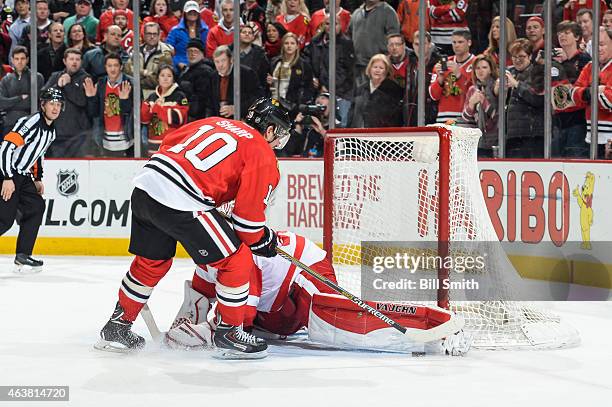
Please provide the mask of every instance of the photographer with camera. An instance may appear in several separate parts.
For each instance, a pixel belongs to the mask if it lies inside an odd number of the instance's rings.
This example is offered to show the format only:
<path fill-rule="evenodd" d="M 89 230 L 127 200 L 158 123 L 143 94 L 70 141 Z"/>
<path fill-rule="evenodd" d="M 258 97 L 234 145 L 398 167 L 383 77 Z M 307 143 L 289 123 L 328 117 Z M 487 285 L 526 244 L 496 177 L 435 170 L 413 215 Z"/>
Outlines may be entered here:
<path fill-rule="evenodd" d="M 322 156 L 323 152 L 323 140 L 326 135 L 329 128 L 329 101 L 330 95 L 326 92 L 322 92 L 317 97 L 314 104 L 303 104 L 296 107 L 291 106 L 287 106 L 291 111 L 291 108 L 297 109 L 298 113 L 294 121 L 295 125 L 288 143 L 282 150 L 276 150 L 277 156 L 282 157 L 299 156 L 313 158 Z M 338 118 L 335 123 L 338 124 Z"/>

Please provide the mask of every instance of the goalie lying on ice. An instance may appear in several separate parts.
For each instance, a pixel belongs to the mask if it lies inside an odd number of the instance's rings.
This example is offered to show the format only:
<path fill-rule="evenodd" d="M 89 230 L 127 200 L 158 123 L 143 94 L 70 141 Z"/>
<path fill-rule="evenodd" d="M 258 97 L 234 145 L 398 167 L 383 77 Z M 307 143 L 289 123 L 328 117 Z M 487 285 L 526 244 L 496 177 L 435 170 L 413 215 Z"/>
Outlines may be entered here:
<path fill-rule="evenodd" d="M 461 331 L 452 333 L 446 338 L 427 343 L 415 343 L 376 317 L 369 314 L 344 297 L 336 294 L 328 287 L 280 256 L 269 258 L 254 256 L 256 267 L 251 271 L 250 292 L 246 307 L 244 329 L 256 328 L 282 337 L 293 334 L 307 326 L 309 339 L 314 342 L 344 348 L 412 352 L 444 353 L 457 355 L 466 354 L 470 345 L 469 337 Z M 166 336 L 167 344 L 173 347 L 186 348 L 210 347 L 211 327 L 206 315 L 214 315 L 211 304 L 215 299 L 216 271 L 213 267 L 197 266 L 192 282 L 186 281 L 184 302 Z M 416 329 L 427 329 L 444 324 L 457 316 L 441 308 L 421 305 L 378 302 L 367 303 L 405 327 Z M 278 232 L 279 247 L 330 280 L 336 282 L 334 271 L 324 251 L 308 239 L 290 232 Z"/>

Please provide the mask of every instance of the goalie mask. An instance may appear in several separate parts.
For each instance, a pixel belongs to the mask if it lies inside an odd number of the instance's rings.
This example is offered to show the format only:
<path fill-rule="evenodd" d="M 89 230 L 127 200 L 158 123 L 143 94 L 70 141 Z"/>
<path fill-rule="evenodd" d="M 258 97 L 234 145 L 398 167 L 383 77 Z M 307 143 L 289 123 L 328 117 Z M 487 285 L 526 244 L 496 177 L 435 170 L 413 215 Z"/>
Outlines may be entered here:
<path fill-rule="evenodd" d="M 288 110 L 284 108 L 278 100 L 271 98 L 260 98 L 249 107 L 245 120 L 245 122 L 256 129 L 265 136 L 265 132 L 269 126 L 274 126 L 274 139 L 270 141 L 279 140 L 279 144 L 274 149 L 282 149 L 288 142 L 291 132 L 292 123 L 290 119 Z"/>

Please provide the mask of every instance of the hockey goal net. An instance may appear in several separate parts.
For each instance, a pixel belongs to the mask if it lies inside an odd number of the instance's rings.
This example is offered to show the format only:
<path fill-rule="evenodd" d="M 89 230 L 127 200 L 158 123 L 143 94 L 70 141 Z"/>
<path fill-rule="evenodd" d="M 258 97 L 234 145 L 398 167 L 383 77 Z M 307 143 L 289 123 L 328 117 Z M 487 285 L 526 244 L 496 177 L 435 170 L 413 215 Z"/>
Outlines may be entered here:
<path fill-rule="evenodd" d="M 397 301 L 396 297 L 382 298 L 369 298 L 362 285 L 362 277 L 371 267 L 374 258 L 387 256 L 394 251 L 393 245 L 402 242 L 404 250 L 408 247 L 422 255 L 428 250 L 442 258 L 467 253 L 488 255 L 485 268 L 476 271 L 501 293 L 500 299 L 468 301 L 465 291 L 444 288 L 444 283 L 434 290 L 434 299 L 438 305 L 461 313 L 466 321 L 465 330 L 474 333 L 474 346 L 487 349 L 558 348 L 579 344 L 578 332 L 548 310 L 545 303 L 511 301 L 514 284 L 520 277 L 501 248 L 489 217 L 480 184 L 477 162 L 477 146 L 481 134 L 479 130 L 444 126 L 395 129 L 339 130 L 329 133 L 325 143 L 324 247 L 332 259 L 340 285 L 365 299 Z M 448 278 L 452 281 L 458 273 L 446 264 L 437 263 L 433 270 L 418 270 L 441 281 Z"/>

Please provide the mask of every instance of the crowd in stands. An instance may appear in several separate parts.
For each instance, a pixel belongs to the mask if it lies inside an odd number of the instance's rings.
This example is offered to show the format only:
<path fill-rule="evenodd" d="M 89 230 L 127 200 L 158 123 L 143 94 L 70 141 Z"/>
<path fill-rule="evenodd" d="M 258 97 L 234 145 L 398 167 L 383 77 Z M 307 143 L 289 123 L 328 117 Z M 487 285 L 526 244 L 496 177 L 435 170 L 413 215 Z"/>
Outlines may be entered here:
<path fill-rule="evenodd" d="M 426 8 L 425 44 L 419 43 L 419 0 L 241 0 L 240 10 L 234 10 L 234 0 L 149 0 L 140 2 L 140 31 L 135 33 L 131 0 L 38 0 L 31 14 L 29 0 L 0 0 L 0 124 L 4 136 L 19 118 L 30 113 L 30 16 L 37 19 L 37 86 L 39 91 L 54 86 L 63 90 L 67 104 L 57 123 L 57 140 L 48 152 L 49 157 L 134 157 L 134 140 L 140 137 L 143 155 L 153 155 L 167 133 L 190 121 L 212 116 L 234 118 L 234 20 L 240 20 L 240 113 L 260 96 L 274 96 L 288 107 L 296 123 L 292 139 L 278 155 L 316 157 L 323 155 L 322 140 L 328 129 L 330 97 L 336 98 L 336 127 L 372 128 L 418 125 L 418 84 L 426 82 L 425 123 L 451 123 L 483 130 L 478 152 L 481 157 L 495 157 L 498 145 L 499 111 L 506 111 L 506 157 L 539 158 L 544 154 L 545 75 L 544 58 L 545 29 L 543 3 L 524 0 L 508 0 L 506 27 L 508 48 L 504 71 L 500 72 L 500 31 L 499 2 L 484 0 L 428 0 Z M 598 158 L 612 158 L 612 10 L 608 1 L 600 0 L 601 22 L 593 22 L 593 0 L 557 0 L 554 16 L 552 84 L 554 88 L 552 150 L 553 157 L 588 158 L 591 139 L 591 101 L 598 104 Z M 331 35 L 336 36 L 336 93 L 329 95 L 329 48 Z M 595 47 L 599 52 L 599 94 L 591 95 L 591 57 Z M 134 135 L 134 104 L 140 99 L 140 134 Z M 426 78 L 419 78 L 419 47 L 424 46 Z M 501 75 L 505 78 L 507 99 L 502 107 L 499 101 Z M 329 17 L 332 6 L 337 17 L 336 33 L 330 33 Z M 599 29 L 599 44 L 593 44 L 593 31 Z M 139 80 L 141 95 L 134 95 L 135 80 Z M 134 48 L 135 35 L 139 35 L 139 49 Z M 135 60 L 139 60 L 140 72 L 134 72 Z"/>

